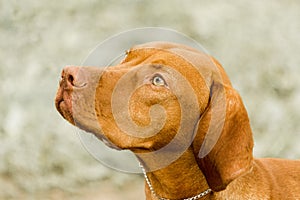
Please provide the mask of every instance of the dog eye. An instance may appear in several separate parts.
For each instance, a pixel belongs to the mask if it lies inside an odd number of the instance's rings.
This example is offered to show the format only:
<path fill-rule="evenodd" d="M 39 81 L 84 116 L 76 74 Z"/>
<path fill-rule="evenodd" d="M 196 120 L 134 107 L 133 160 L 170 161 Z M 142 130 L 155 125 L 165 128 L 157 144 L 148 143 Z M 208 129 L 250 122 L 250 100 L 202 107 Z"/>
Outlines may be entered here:
<path fill-rule="evenodd" d="M 166 85 L 165 80 L 159 75 L 155 75 L 157 76 L 154 76 L 152 80 L 152 84 L 156 86 L 165 86 Z"/>

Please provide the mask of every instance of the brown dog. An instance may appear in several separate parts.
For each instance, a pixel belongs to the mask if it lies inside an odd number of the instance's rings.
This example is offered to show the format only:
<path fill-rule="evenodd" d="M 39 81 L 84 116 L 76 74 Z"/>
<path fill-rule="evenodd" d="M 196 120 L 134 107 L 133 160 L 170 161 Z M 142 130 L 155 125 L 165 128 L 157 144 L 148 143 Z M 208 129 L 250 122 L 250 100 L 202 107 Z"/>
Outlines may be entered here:
<path fill-rule="evenodd" d="M 171 43 L 154 42 L 136 46 L 129 50 L 127 56 L 119 65 L 103 69 L 92 67 L 67 67 L 63 70 L 59 88 L 56 99 L 56 107 L 63 117 L 76 126 L 92 133 L 112 147 L 130 150 L 135 153 L 147 172 L 146 179 L 146 195 L 147 199 L 252 199 L 258 200 L 267 199 L 300 199 L 300 161 L 295 161 L 272 159 L 254 159 L 252 155 L 253 141 L 248 116 L 240 97 L 232 87 L 230 82 L 222 67 L 216 60 L 202 52 L 185 46 Z"/>

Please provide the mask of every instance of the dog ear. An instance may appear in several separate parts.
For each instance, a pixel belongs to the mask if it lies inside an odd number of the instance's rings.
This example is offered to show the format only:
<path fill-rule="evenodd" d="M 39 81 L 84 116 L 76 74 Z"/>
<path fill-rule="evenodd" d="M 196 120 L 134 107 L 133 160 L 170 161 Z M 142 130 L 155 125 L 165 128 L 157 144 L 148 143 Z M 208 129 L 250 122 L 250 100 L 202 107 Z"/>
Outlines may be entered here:
<path fill-rule="evenodd" d="M 245 174 L 251 170 L 253 158 L 252 152 L 253 146 L 253 139 L 248 116 L 245 108 L 239 95 L 232 87 L 224 71 L 221 72 L 223 77 L 226 77 L 226 82 L 218 80 L 214 80 L 210 89 L 210 102 L 200 119 L 198 125 L 197 134 L 193 143 L 194 152 L 199 166 L 204 174 L 209 185 L 212 190 L 217 191 L 225 189 L 228 184 L 236 178 Z M 219 69 L 223 70 L 220 65 L 217 63 Z"/>

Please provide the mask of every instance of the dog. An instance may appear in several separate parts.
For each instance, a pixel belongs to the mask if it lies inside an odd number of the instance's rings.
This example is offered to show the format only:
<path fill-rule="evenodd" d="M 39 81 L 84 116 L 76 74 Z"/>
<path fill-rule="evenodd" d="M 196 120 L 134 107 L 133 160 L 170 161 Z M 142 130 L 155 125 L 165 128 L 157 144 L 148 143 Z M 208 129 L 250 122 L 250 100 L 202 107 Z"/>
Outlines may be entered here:
<path fill-rule="evenodd" d="M 245 199 L 249 200 L 280 199 L 300 199 L 300 161 L 270 158 L 259 159 L 253 158 L 253 138 L 248 116 L 240 96 L 234 88 L 220 63 L 213 57 L 203 52 L 184 45 L 166 42 L 151 42 L 144 44 L 137 45 L 128 50 L 125 59 L 118 65 L 105 68 L 68 66 L 63 69 L 55 102 L 58 112 L 68 121 L 74 125 L 93 134 L 112 148 L 132 151 L 140 162 L 145 176 L 145 191 L 147 200 L 164 199 L 189 199 L 234 200 Z"/>

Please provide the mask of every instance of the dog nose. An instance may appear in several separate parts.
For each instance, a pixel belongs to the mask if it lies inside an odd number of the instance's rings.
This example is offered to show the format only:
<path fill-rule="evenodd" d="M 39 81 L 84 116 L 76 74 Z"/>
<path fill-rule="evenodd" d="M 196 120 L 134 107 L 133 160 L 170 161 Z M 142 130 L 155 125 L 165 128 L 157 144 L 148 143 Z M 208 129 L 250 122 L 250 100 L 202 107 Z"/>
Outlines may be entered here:
<path fill-rule="evenodd" d="M 63 69 L 62 74 L 62 82 L 66 83 L 65 84 L 65 87 L 74 87 L 78 88 L 83 87 L 85 86 L 87 82 L 86 83 L 86 78 L 85 74 L 82 69 L 81 67 L 73 66 L 67 66 Z"/>

